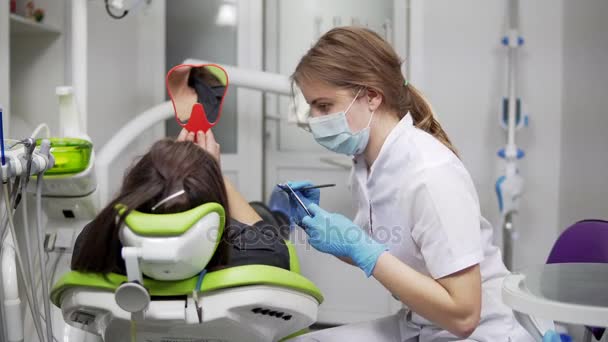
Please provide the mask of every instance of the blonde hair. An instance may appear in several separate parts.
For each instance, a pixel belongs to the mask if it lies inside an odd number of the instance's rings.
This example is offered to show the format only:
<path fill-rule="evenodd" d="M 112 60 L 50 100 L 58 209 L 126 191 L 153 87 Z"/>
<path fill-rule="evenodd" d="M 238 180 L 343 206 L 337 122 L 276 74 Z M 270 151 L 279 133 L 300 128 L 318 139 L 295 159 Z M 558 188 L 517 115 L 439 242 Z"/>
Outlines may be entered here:
<path fill-rule="evenodd" d="M 457 153 L 448 136 L 434 116 L 431 106 L 418 89 L 407 83 L 401 72 L 402 61 L 392 47 L 376 33 L 368 29 L 354 26 L 335 28 L 324 34 L 308 52 L 303 56 L 291 77 L 292 81 L 299 84 L 303 80 L 321 81 L 334 86 L 355 91 L 362 87 L 371 88 L 382 94 L 384 100 L 381 106 L 389 110 L 397 112 L 400 119 L 409 112 L 412 117 L 415 126 L 431 134 L 457 155 Z"/>

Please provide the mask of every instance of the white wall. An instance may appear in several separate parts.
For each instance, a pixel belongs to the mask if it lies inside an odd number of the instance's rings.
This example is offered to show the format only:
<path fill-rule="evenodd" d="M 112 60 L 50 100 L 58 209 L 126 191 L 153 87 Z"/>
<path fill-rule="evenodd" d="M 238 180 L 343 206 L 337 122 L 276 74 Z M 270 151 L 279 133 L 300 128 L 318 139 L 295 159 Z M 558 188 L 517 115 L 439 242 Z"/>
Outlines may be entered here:
<path fill-rule="evenodd" d="M 606 151 L 608 144 L 608 23 L 604 18 L 608 10 L 608 2 L 604 0 L 585 1 L 583 6 L 577 2 L 565 1 L 564 6 L 563 52 L 564 56 L 563 86 L 562 147 L 560 194 L 560 228 L 564 229 L 579 220 L 590 218 L 608 219 L 608 155 Z"/>
<path fill-rule="evenodd" d="M 36 1 L 36 6 L 44 8 L 46 13 L 43 23 L 58 29 L 62 33 L 11 34 L 10 43 L 10 80 L 11 114 L 10 137 L 15 138 L 22 138 L 30 135 L 35 127 L 43 122 L 48 124 L 52 134 L 58 132 L 58 103 L 54 88 L 64 85 L 65 79 L 64 70 L 66 33 L 63 28 L 66 17 L 66 1 Z M 20 5 L 24 2 L 20 2 L 17 7 L 19 14 Z"/>
<path fill-rule="evenodd" d="M 363 25 L 375 31 L 380 35 L 384 35 L 383 25 L 387 19 L 392 19 L 395 1 L 388 0 L 371 2 L 364 0 L 300 1 L 284 1 L 279 1 L 279 15 L 277 45 L 279 50 L 277 54 L 278 70 L 281 74 L 291 75 L 300 59 L 320 36 L 335 26 L 356 25 Z M 310 134 L 291 123 L 284 123 L 280 128 L 278 146 L 281 151 L 314 152 L 325 155 L 328 151 L 311 139 Z M 281 102 L 281 113 L 287 113 L 288 99 L 284 97 Z M 316 33 L 315 20 L 320 20 L 319 28 L 320 32 Z"/>
<path fill-rule="evenodd" d="M 237 65 L 237 26 L 216 26 L 216 16 L 221 5 L 225 4 L 223 0 L 205 1 L 192 0 L 186 1 L 182 0 L 174 3 L 167 8 L 166 63 L 166 70 L 181 63 L 186 59 L 193 58 L 230 65 Z M 214 128 L 214 133 L 222 147 L 222 153 L 237 153 L 238 136 L 237 105 L 236 88 L 229 87 L 228 94 L 223 105 L 221 121 Z M 176 136 L 181 128 L 172 120 L 168 120 L 168 136 Z"/>
<path fill-rule="evenodd" d="M 411 67 L 414 85 L 420 87 L 430 100 L 441 122 L 458 149 L 476 184 L 484 215 L 499 228 L 500 220 L 494 186 L 499 170 L 496 151 L 504 145 L 506 138 L 503 130 L 498 126 L 499 104 L 506 87 L 506 52 L 500 43 L 506 23 L 507 1 L 462 0 L 457 2 L 434 0 L 414 0 L 412 6 L 412 30 L 422 35 L 413 37 Z M 525 194 L 521 203 L 521 211 L 515 222 L 520 235 L 515 248 L 514 268 L 543 263 L 558 232 L 560 149 L 561 145 L 562 45 L 562 2 L 551 0 L 521 1 L 521 30 L 526 42 L 520 56 L 520 93 L 531 115 L 530 127 L 518 134 L 518 144 L 528 153 L 521 163 L 521 171 L 526 181 Z"/>
<path fill-rule="evenodd" d="M 6 126 L 8 115 L 7 111 L 10 107 L 10 102 L 9 89 L 10 79 L 9 75 L 10 65 L 9 57 L 10 55 L 8 49 L 0 49 L 0 107 L 2 107 L 4 111 L 2 115 L 3 122 Z M 0 15 L 0 46 L 4 47 L 9 45 L 9 15 Z M 9 2 L 4 1 L 0 3 L 0 13 L 5 13 L 9 12 Z M 0 310 L 0 329 L 4 330 L 6 329 L 3 314 L 4 310 Z M 4 215 L 6 209 L 0 209 L 0 215 Z M 0 334 L 0 340 L 4 338 L 4 334 Z M 4 129 L 6 133 L 6 127 Z M 1 297 L 0 300 L 4 300 Z"/>
<path fill-rule="evenodd" d="M 121 20 L 113 19 L 106 13 L 103 2 L 88 2 L 88 113 L 88 131 L 95 144 L 100 148 L 112 136 L 121 125 L 127 122 L 135 115 L 159 103 L 163 99 L 158 97 L 164 95 L 164 24 L 164 15 L 156 15 L 157 7 L 164 8 L 163 1 L 152 1 L 152 7 L 145 11 L 131 13 Z M 157 62 L 155 67 L 151 60 Z M 149 47 L 150 41 L 154 44 Z"/>
<path fill-rule="evenodd" d="M 4 109 L 3 119 L 6 126 L 8 115 L 7 111 L 10 109 L 10 98 L 9 91 L 10 79 L 9 75 L 10 71 L 10 56 L 9 49 L 2 48 L 0 51 L 0 106 Z M 10 34 L 9 23 L 9 16 L 4 14 L 5 13 L 9 12 L 9 4 L 6 0 L 0 3 L 0 13 L 4 13 L 0 16 L 0 47 L 8 47 L 9 45 Z"/>
<path fill-rule="evenodd" d="M 165 87 L 164 83 L 165 49 L 165 1 L 152 1 L 149 6 L 145 5 L 130 13 L 124 19 L 116 20 L 107 15 L 102 1 L 87 2 L 88 10 L 88 84 L 87 129 L 97 151 L 125 124 L 138 114 L 151 107 L 164 101 Z M 131 164 L 135 156 L 143 154 L 153 142 L 164 135 L 164 123 L 161 123 L 139 138 L 128 147 L 124 148 L 125 153 L 115 160 L 111 174 L 110 194 L 119 187 L 126 167 Z"/>

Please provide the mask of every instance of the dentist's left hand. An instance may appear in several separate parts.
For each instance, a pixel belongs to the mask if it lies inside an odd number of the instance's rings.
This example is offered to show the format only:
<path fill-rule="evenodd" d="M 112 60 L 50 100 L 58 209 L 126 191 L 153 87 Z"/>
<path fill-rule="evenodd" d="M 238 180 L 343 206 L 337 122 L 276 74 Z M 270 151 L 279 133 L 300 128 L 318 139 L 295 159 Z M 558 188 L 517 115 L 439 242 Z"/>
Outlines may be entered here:
<path fill-rule="evenodd" d="M 194 143 L 212 155 L 217 161 L 221 166 L 220 159 L 220 144 L 216 141 L 211 129 L 207 131 L 207 133 L 200 131 L 197 132 L 196 141 L 194 132 L 190 132 L 184 128 L 183 128 L 177 137 L 177 141 L 189 141 Z"/>
<path fill-rule="evenodd" d="M 304 190 L 304 188 L 315 185 L 309 181 L 298 181 L 294 182 L 290 181 L 288 183 L 306 207 L 313 203 L 319 206 L 320 200 L 320 189 L 312 189 Z M 307 214 L 301 207 L 292 194 L 277 186 L 278 191 L 285 192 L 289 199 L 290 209 L 290 223 L 300 225 L 302 220 Z"/>

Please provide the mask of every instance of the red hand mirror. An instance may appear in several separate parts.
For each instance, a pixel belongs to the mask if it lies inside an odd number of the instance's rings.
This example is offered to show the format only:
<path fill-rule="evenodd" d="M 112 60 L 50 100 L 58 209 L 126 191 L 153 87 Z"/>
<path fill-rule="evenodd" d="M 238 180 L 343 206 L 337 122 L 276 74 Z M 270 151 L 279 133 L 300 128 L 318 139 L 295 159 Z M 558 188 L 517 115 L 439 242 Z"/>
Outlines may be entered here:
<path fill-rule="evenodd" d="M 218 123 L 220 118 L 224 99 L 228 89 L 229 82 L 227 72 L 221 67 L 214 64 L 192 65 L 181 64 L 174 67 L 167 73 L 166 82 L 167 89 L 173 105 L 175 113 L 175 117 L 178 124 L 190 132 L 207 131 Z"/>

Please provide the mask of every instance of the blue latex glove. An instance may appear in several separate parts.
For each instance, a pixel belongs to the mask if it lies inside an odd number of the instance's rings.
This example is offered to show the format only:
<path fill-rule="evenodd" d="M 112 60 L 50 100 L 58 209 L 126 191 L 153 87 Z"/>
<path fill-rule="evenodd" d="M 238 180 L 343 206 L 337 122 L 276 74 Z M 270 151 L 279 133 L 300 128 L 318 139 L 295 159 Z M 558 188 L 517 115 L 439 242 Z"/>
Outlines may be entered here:
<path fill-rule="evenodd" d="M 308 241 L 314 248 L 322 252 L 331 254 L 335 256 L 350 257 L 355 264 L 364 271 L 367 277 L 371 276 L 373 270 L 380 255 L 389 249 L 386 246 L 376 241 L 349 219 L 342 215 L 328 212 L 322 209 L 317 204 L 311 204 L 307 207 L 313 216 L 307 216 L 303 218 L 302 224 L 309 237 Z"/>
<path fill-rule="evenodd" d="M 286 192 L 277 186 L 272 190 L 268 205 L 272 212 L 279 212 L 285 215 L 285 217 L 290 217 L 291 215 L 290 197 Z"/>
<path fill-rule="evenodd" d="M 294 182 L 288 182 L 289 185 L 294 191 L 302 201 L 307 208 L 310 204 L 314 204 L 318 205 L 320 201 L 320 189 L 314 189 L 302 190 L 302 188 L 308 187 L 314 185 L 309 181 L 298 181 Z M 289 191 L 289 190 L 286 191 L 289 193 L 290 203 L 290 220 L 299 225 L 300 225 L 303 218 L 308 215 Z"/>
<path fill-rule="evenodd" d="M 556 332 L 552 330 L 549 330 L 544 334 L 542 342 L 561 342 L 561 338 L 559 334 Z"/>

